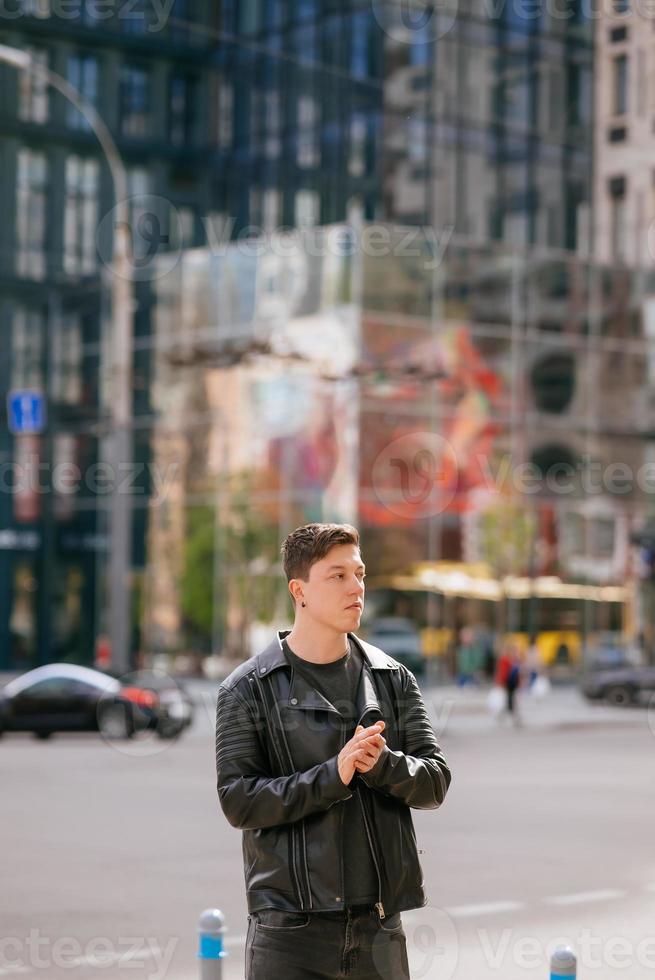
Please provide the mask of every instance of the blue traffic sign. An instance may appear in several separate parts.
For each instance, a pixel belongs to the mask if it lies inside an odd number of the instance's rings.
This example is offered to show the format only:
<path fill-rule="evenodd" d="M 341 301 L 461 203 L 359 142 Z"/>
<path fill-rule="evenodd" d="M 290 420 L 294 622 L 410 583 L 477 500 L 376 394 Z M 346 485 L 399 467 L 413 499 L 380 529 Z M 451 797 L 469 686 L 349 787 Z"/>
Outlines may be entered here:
<path fill-rule="evenodd" d="M 37 434 L 43 431 L 46 419 L 45 400 L 42 393 L 29 390 L 14 390 L 9 393 L 7 401 L 8 405 L 8 425 L 11 432 L 15 434 Z"/>

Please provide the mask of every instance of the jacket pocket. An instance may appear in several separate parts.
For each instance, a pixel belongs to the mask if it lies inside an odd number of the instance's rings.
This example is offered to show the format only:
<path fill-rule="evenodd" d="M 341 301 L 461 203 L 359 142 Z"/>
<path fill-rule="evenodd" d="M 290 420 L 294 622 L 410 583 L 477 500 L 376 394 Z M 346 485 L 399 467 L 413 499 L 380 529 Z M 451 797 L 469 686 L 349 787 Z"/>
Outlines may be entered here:
<path fill-rule="evenodd" d="M 396 932 L 402 929 L 402 924 L 401 913 L 398 912 L 386 917 L 380 921 L 380 930 L 383 932 Z"/>

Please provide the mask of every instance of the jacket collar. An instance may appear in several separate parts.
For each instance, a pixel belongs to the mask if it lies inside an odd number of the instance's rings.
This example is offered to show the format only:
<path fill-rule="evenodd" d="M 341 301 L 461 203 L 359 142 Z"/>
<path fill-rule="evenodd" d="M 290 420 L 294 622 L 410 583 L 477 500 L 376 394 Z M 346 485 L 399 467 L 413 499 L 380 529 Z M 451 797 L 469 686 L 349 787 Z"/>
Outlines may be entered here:
<path fill-rule="evenodd" d="M 289 690 L 287 705 L 295 708 L 306 709 L 337 710 L 316 690 L 307 684 L 299 673 L 294 673 L 293 682 Z M 276 639 L 260 654 L 255 659 L 257 672 L 260 677 L 265 676 L 280 667 L 290 667 L 282 646 L 283 639 L 289 634 L 290 630 L 278 631 Z M 381 715 L 383 714 L 372 677 L 364 668 L 357 695 L 357 714 L 359 719 L 372 710 Z M 350 633 L 348 635 L 362 653 L 365 668 L 372 670 L 396 669 L 398 665 L 378 648 L 363 641 L 354 634 Z"/>
<path fill-rule="evenodd" d="M 279 667 L 290 666 L 283 651 L 282 642 L 291 630 L 278 630 L 276 637 L 263 651 L 255 657 L 256 668 L 260 677 Z M 397 664 L 380 649 L 362 640 L 353 633 L 347 633 L 348 637 L 354 642 L 362 653 L 365 661 L 371 669 L 397 669 Z"/>

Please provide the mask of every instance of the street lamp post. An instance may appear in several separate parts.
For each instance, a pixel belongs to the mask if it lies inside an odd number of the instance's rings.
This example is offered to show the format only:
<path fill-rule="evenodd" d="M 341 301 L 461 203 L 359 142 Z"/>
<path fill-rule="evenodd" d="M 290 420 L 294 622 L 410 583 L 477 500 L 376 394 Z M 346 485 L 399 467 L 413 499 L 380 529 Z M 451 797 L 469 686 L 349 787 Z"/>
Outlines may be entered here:
<path fill-rule="evenodd" d="M 111 133 L 92 105 L 62 76 L 35 61 L 28 52 L 0 44 L 0 60 L 20 70 L 42 78 L 68 100 L 86 120 L 101 146 L 111 173 L 115 201 L 111 275 L 110 279 L 112 335 L 111 384 L 111 410 L 112 427 L 110 452 L 114 487 L 111 503 L 110 538 L 110 630 L 113 667 L 120 671 L 128 670 L 130 663 L 131 589 L 130 576 L 131 554 L 131 505 L 129 493 L 120 490 L 122 473 L 129 469 L 132 459 L 132 361 L 134 308 L 130 251 L 128 190 L 126 171 Z"/>

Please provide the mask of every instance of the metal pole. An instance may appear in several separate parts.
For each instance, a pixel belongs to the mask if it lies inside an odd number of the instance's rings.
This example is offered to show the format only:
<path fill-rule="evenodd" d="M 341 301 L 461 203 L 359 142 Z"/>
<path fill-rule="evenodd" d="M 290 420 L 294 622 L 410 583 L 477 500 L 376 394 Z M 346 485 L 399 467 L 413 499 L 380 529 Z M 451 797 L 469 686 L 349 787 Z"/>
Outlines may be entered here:
<path fill-rule="evenodd" d="M 131 589 L 131 501 L 128 491 L 119 489 L 129 472 L 132 462 L 132 398 L 133 298 L 127 175 L 117 147 L 108 128 L 96 111 L 64 77 L 34 61 L 28 52 L 0 44 L 0 60 L 18 69 L 42 77 L 71 103 L 86 120 L 100 143 L 111 173 L 115 200 L 115 221 L 111 275 L 112 319 L 111 413 L 112 427 L 110 456 L 114 489 L 111 504 L 110 535 L 110 624 L 112 667 L 120 673 L 130 668 Z"/>
<path fill-rule="evenodd" d="M 225 930 L 224 917 L 221 911 L 215 908 L 211 908 L 203 911 L 199 919 L 198 927 L 199 945 L 197 956 L 200 962 L 200 980 L 222 980 L 222 959 L 228 955 L 223 946 L 223 937 Z"/>

